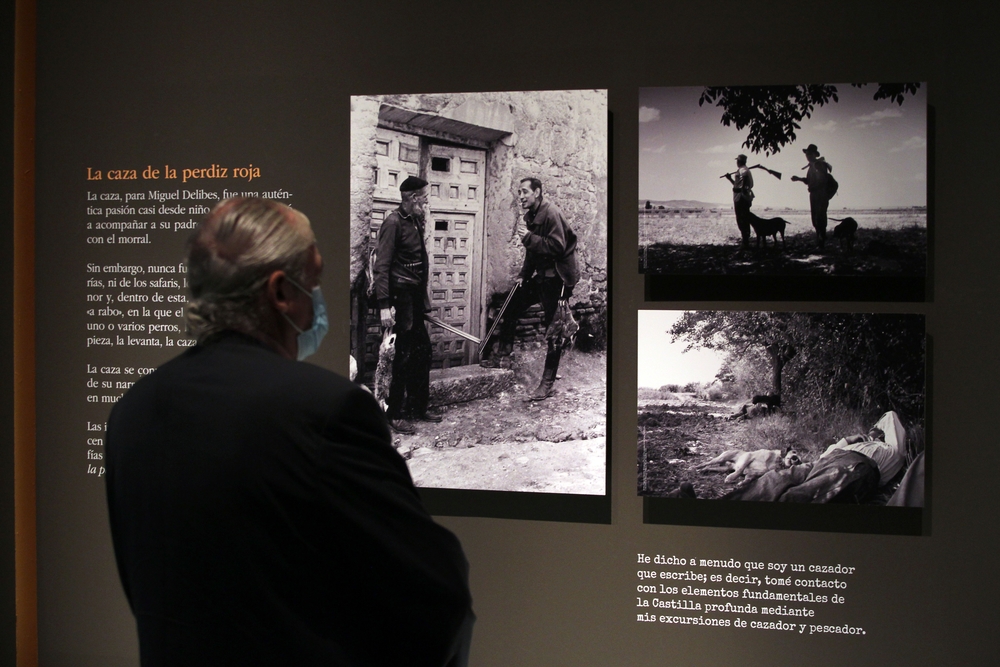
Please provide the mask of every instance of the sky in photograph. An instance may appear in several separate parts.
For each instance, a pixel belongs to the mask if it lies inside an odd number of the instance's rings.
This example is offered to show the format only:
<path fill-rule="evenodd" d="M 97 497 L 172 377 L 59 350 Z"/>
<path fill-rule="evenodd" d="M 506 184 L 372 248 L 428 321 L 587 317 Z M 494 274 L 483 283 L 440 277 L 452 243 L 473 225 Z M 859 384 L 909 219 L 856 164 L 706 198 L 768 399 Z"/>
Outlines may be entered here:
<path fill-rule="evenodd" d="M 667 384 L 686 384 L 690 382 L 711 383 L 722 364 L 724 353 L 703 349 L 694 349 L 685 353 L 687 343 L 680 341 L 673 343 L 668 331 L 685 311 L 655 310 L 638 310 L 638 387 L 658 388 Z"/>
<path fill-rule="evenodd" d="M 793 143 L 787 145 L 776 155 L 752 154 L 743 145 L 749 131 L 721 125 L 722 108 L 710 105 L 697 106 L 702 87 L 639 88 L 639 200 L 692 200 L 732 206 L 732 186 L 720 175 L 735 170 L 735 157 L 740 153 L 748 154 L 748 165 L 760 164 L 783 174 L 780 180 L 759 169 L 753 171 L 755 200 L 754 209 L 787 207 L 808 210 L 808 196 L 805 184 L 789 180 L 792 175 L 805 176 L 803 148 L 815 143 L 823 157 L 833 166 L 833 174 L 840 186 L 830 208 L 869 208 L 926 205 L 927 136 L 926 117 L 926 84 L 922 84 L 915 96 L 907 96 L 901 106 L 887 100 L 873 101 L 877 83 L 856 89 L 849 84 L 836 84 L 839 100 L 816 108 L 811 117 L 803 120 Z"/>

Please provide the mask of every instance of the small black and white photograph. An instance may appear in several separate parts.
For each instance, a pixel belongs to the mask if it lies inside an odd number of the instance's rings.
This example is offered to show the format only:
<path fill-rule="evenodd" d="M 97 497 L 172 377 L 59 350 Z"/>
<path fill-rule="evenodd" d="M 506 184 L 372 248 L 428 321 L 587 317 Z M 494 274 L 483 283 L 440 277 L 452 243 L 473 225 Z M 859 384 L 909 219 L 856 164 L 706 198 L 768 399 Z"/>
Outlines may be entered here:
<path fill-rule="evenodd" d="M 363 95 L 351 97 L 351 208 L 350 212 L 351 378 L 369 388 L 386 412 L 395 448 L 406 460 L 416 486 L 426 488 L 605 496 L 607 475 L 608 273 L 608 107 L 606 90 Z"/>
<path fill-rule="evenodd" d="M 925 391 L 925 324 L 923 315 L 903 314 L 640 310 L 638 320 L 638 494 L 647 497 L 911 507 L 924 507 Z"/>
<path fill-rule="evenodd" d="M 648 274 L 828 277 L 909 278 L 921 281 L 926 274 L 928 246 L 928 119 L 925 83 L 871 83 L 710 87 L 646 87 L 639 91 L 639 271 Z"/>

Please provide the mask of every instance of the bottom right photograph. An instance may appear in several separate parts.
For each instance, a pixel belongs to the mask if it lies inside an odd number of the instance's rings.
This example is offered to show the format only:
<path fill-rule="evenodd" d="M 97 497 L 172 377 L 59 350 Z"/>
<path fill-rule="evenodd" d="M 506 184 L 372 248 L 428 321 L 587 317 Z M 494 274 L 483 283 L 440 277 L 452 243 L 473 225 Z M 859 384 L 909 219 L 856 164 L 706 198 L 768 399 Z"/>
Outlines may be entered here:
<path fill-rule="evenodd" d="M 926 340 L 923 314 L 639 310 L 638 319 L 637 490 L 642 497 L 923 508 L 926 392 Z"/>

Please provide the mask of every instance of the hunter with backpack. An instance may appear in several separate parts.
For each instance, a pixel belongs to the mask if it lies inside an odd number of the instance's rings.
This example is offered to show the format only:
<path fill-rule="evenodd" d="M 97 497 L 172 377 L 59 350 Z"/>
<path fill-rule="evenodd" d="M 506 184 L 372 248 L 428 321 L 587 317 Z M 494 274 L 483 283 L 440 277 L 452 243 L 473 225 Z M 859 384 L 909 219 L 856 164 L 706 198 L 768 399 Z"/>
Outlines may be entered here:
<path fill-rule="evenodd" d="M 804 168 L 808 169 L 806 177 L 792 176 L 791 180 L 806 183 L 809 192 L 812 223 L 817 232 L 819 249 L 823 249 L 825 245 L 827 222 L 827 212 L 830 199 L 836 194 L 839 185 L 832 175 L 832 167 L 820 154 L 815 144 L 810 144 L 804 151 L 809 164 Z"/>

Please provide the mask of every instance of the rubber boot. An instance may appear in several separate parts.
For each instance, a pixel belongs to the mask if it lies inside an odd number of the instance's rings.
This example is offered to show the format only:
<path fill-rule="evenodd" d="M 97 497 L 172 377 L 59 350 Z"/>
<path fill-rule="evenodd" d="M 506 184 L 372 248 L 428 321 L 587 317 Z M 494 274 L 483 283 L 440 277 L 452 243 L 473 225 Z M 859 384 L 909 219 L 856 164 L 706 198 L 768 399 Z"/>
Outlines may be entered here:
<path fill-rule="evenodd" d="M 540 401 L 550 397 L 553 393 L 552 388 L 555 381 L 561 354 L 561 350 L 550 343 L 541 380 L 535 391 L 530 395 L 529 400 L 534 401 Z"/>

